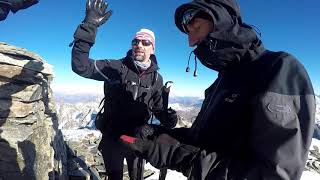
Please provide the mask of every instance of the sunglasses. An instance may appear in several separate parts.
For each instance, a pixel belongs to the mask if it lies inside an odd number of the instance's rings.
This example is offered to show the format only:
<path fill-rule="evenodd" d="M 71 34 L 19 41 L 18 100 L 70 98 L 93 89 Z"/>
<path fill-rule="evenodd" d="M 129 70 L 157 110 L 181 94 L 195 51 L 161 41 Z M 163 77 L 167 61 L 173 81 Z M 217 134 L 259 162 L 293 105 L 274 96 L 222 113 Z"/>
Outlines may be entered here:
<path fill-rule="evenodd" d="M 140 41 L 141 42 L 143 46 L 148 46 L 152 45 L 152 42 L 148 40 L 143 40 L 136 39 L 132 40 L 132 45 L 137 45 L 135 46 L 139 45 Z"/>
<path fill-rule="evenodd" d="M 188 33 L 189 32 L 187 28 L 187 25 L 189 25 L 195 17 L 195 15 L 197 15 L 200 11 L 201 10 L 190 9 L 188 10 L 183 13 L 182 20 L 181 24 L 184 31 L 184 32 Z"/>

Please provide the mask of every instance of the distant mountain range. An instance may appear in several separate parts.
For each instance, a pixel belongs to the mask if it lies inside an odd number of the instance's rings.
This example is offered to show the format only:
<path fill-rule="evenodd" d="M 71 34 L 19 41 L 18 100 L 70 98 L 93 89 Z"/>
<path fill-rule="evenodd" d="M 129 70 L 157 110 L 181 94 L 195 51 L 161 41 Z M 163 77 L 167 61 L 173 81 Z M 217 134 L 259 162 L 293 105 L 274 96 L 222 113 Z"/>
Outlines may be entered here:
<path fill-rule="evenodd" d="M 98 95 L 86 94 L 78 95 L 69 95 L 56 93 L 54 95 L 54 99 L 56 103 L 56 108 L 59 116 L 60 121 L 60 128 L 65 128 L 70 129 L 88 126 L 94 129 L 92 121 L 99 110 L 99 103 L 103 97 Z M 169 107 L 173 108 L 182 118 L 180 119 L 183 121 L 181 126 L 190 126 L 195 119 L 201 108 L 202 103 L 203 99 L 198 97 L 180 97 L 176 96 L 174 97 L 170 97 L 169 103 Z M 317 109 L 316 110 L 316 123 L 320 125 L 320 97 L 316 96 Z"/>
<path fill-rule="evenodd" d="M 96 115 L 99 110 L 99 103 L 103 97 L 98 95 L 86 94 L 80 94 L 73 95 L 58 93 L 56 93 L 53 95 L 56 106 L 57 113 L 60 120 L 59 124 L 60 129 L 75 129 L 80 127 L 95 128 L 93 121 Z M 169 107 L 170 107 L 177 111 L 178 114 L 181 118 L 180 126 L 191 126 L 191 124 L 195 119 L 201 107 L 203 99 L 196 97 L 170 97 L 169 103 Z"/>
<path fill-rule="evenodd" d="M 98 99 L 102 99 L 104 97 L 101 95 L 95 95 L 91 93 L 85 94 L 86 93 L 80 94 L 68 94 L 59 92 L 55 92 L 54 94 L 53 92 L 53 97 L 56 102 L 61 102 L 73 104 L 80 103 L 89 102 L 94 101 Z"/>

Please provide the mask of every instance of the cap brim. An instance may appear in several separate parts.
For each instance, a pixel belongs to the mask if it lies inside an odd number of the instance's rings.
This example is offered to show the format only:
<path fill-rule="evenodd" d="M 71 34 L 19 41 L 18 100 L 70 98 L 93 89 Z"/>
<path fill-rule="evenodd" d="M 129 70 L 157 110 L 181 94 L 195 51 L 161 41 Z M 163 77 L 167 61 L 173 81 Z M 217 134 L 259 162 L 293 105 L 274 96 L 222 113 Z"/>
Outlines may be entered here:
<path fill-rule="evenodd" d="M 202 7 L 197 5 L 198 4 L 194 4 L 191 2 L 192 3 L 184 4 L 182 5 L 177 8 L 175 12 L 175 23 L 177 27 L 181 32 L 186 33 L 183 27 L 182 26 L 182 20 L 184 13 L 188 10 L 193 9 L 203 11 L 201 12 L 208 14 L 211 18 L 211 15 L 207 10 Z"/>
<path fill-rule="evenodd" d="M 184 30 L 184 28 L 182 26 L 182 19 L 184 12 L 190 9 L 193 9 L 191 8 L 195 6 L 193 6 L 190 4 L 184 4 L 180 6 L 176 9 L 174 19 L 175 17 L 175 22 L 176 26 L 181 32 L 186 33 Z"/>

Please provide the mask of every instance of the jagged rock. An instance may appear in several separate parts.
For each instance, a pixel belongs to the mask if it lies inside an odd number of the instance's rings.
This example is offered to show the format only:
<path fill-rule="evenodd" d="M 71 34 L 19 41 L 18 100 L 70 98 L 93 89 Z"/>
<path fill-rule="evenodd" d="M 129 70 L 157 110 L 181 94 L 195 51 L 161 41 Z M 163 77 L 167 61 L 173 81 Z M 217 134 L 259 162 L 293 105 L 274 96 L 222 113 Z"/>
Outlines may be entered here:
<path fill-rule="evenodd" d="M 53 67 L 44 61 L 40 56 L 25 49 L 15 47 L 4 43 L 0 43 L 0 179 L 33 179 L 42 180 L 53 179 L 67 179 L 67 160 L 66 149 L 61 131 L 58 128 L 58 119 L 52 98 L 52 94 L 50 86 L 53 76 Z"/>
<path fill-rule="evenodd" d="M 1 61 L 5 64 L 15 65 L 16 66 L 23 67 L 23 69 L 27 69 L 36 72 L 40 72 L 43 74 L 45 74 L 50 77 L 53 75 L 53 66 L 47 63 L 38 55 L 23 48 L 18 48 L 14 46 L 12 46 L 2 42 L 0 42 L 0 57 Z"/>
<path fill-rule="evenodd" d="M 320 176 L 320 150 L 319 152 L 320 146 L 320 141 L 317 139 L 313 138 L 312 141 L 311 145 L 309 150 L 308 159 L 306 163 L 305 169 L 309 171 L 311 171 L 319 174 Z"/>
<path fill-rule="evenodd" d="M 32 102 L 40 100 L 42 98 L 42 94 L 41 94 L 43 90 L 41 85 L 40 84 L 28 85 L 23 91 L 19 91 L 15 93 L 11 93 L 13 92 L 21 87 L 21 85 L 17 85 L 11 82 L 0 82 L 0 87 L 6 86 L 7 87 L 2 89 L 1 88 L 2 92 L 0 92 L 0 98 L 4 99 L 5 98 L 7 97 L 7 94 L 12 94 L 11 97 L 11 99 L 20 101 L 25 102 Z"/>
<path fill-rule="evenodd" d="M 43 102 L 39 101 L 38 101 L 31 103 L 25 103 L 20 101 L 8 100 L 1 100 L 0 98 L 0 117 L 3 118 L 7 117 L 12 118 L 10 117 L 15 117 L 19 118 L 26 117 L 31 114 L 44 112 L 44 106 Z"/>
<path fill-rule="evenodd" d="M 103 159 L 101 154 L 98 150 L 98 146 L 101 139 L 101 133 L 95 130 L 91 130 L 84 128 L 85 129 L 67 130 L 63 132 L 65 137 L 66 143 L 68 150 L 68 173 L 70 176 L 74 176 L 79 173 L 81 174 L 80 169 L 87 171 L 92 176 L 98 176 L 94 173 L 98 174 L 105 173 L 105 171 L 103 163 Z"/>
<path fill-rule="evenodd" d="M 82 129 L 63 130 L 64 135 L 68 150 L 68 172 L 70 179 L 74 179 L 82 177 L 82 179 L 86 179 L 88 173 L 93 180 L 98 180 L 106 178 L 107 173 L 104 166 L 104 163 L 101 152 L 97 149 L 102 136 L 98 130 L 93 130 L 86 128 L 80 128 Z M 128 170 L 125 162 L 124 164 L 123 173 L 123 180 L 129 180 Z M 144 179 L 154 174 L 156 172 L 149 169 L 144 169 Z"/>

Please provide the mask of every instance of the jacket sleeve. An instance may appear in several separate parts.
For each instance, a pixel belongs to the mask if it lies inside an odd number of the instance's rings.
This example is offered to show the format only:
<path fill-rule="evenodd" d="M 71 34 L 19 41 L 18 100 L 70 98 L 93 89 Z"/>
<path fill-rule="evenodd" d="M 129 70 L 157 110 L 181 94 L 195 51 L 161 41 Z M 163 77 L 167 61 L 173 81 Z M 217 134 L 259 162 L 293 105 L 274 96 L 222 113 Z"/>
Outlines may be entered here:
<path fill-rule="evenodd" d="M 266 83 L 264 90 L 253 98 L 251 103 L 252 115 L 251 125 L 249 135 L 247 158 L 242 158 L 238 155 L 234 156 L 228 152 L 208 152 L 195 147 L 177 143 L 170 144 L 165 146 L 158 143 L 153 148 L 149 148 L 146 157 L 154 167 L 166 167 L 183 172 L 190 179 L 242 179 L 255 180 L 260 179 L 271 180 L 275 179 L 292 180 L 296 180 L 300 179 L 307 157 L 308 150 L 311 142 L 315 117 L 315 99 L 312 86 L 308 76 L 303 66 L 292 57 L 288 55 L 275 63 L 271 69 L 269 82 Z M 191 166 L 186 166 L 188 162 Z"/>
<path fill-rule="evenodd" d="M 79 75 L 83 77 L 101 81 L 107 81 L 111 79 L 118 79 L 122 64 L 122 62 L 118 60 L 93 60 L 89 58 L 89 53 L 90 49 L 94 43 L 97 29 L 95 26 L 85 23 L 81 23 L 74 34 L 74 45 L 72 51 L 72 70 Z"/>

